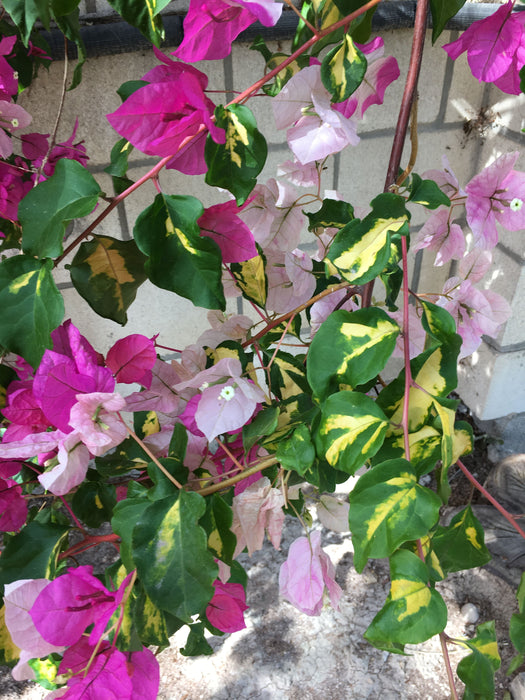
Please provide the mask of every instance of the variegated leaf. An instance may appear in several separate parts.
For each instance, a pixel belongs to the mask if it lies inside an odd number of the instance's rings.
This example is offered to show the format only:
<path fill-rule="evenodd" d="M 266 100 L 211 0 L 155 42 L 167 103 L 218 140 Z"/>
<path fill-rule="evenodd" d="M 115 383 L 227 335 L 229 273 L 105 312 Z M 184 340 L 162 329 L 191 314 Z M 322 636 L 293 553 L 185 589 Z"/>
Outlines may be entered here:
<path fill-rule="evenodd" d="M 208 134 L 205 150 L 205 157 L 208 168 L 205 179 L 207 184 L 229 190 L 236 198 L 238 206 L 243 204 L 256 184 L 256 178 L 264 166 L 267 155 L 267 145 L 264 136 L 258 131 L 255 119 L 250 109 L 243 105 L 235 104 L 226 107 L 218 106 L 215 111 L 216 125 L 226 131 L 226 140 L 224 144 L 217 144 Z"/>
<path fill-rule="evenodd" d="M 160 288 L 167 289 L 189 299 L 197 306 L 212 309 L 225 309 L 225 300 L 222 285 L 222 260 L 220 250 L 216 243 L 208 237 L 201 237 L 197 221 L 204 211 L 201 203 L 192 196 L 165 195 L 159 194 L 151 205 L 138 216 L 134 229 L 134 237 L 140 250 L 147 256 L 146 271 L 151 282 Z"/>
<path fill-rule="evenodd" d="M 447 527 L 439 526 L 432 538 L 432 548 L 438 559 L 442 570 L 447 573 L 453 572 L 485 565 L 492 558 L 485 545 L 483 528 L 469 506 L 454 516 Z"/>
<path fill-rule="evenodd" d="M 372 201 L 372 212 L 362 220 L 354 219 L 337 233 L 327 255 L 327 261 L 330 272 L 339 273 L 344 279 L 353 284 L 364 284 L 373 279 L 383 271 L 389 260 L 391 252 L 391 235 L 397 232 L 408 233 L 408 225 L 409 215 L 402 197 L 389 193 L 383 193 Z"/>
<path fill-rule="evenodd" d="M 81 244 L 69 268 L 73 284 L 78 292 L 98 315 L 111 319 L 122 325 L 127 323 L 127 310 L 136 297 L 137 288 L 148 278 L 144 268 L 146 258 L 137 247 L 135 241 L 121 241 L 105 236 L 95 236 L 92 240 Z"/>
<path fill-rule="evenodd" d="M 377 452 L 383 442 L 388 425 L 387 419 L 375 402 L 364 394 L 348 391 L 343 391 L 331 395 L 322 405 L 322 417 L 315 438 L 318 455 L 325 460 L 332 466 L 342 471 L 352 474 Z"/>
<path fill-rule="evenodd" d="M 380 558 L 389 556 L 403 543 L 424 536 L 438 521 L 441 500 L 433 491 L 419 484 L 417 475 L 411 464 L 405 460 L 398 459 L 385 462 L 374 467 L 368 472 L 361 476 L 350 496 L 350 514 L 349 519 L 354 547 L 354 564 L 357 571 L 362 571 L 369 557 Z"/>
<path fill-rule="evenodd" d="M 231 263 L 230 269 L 235 278 L 237 285 L 245 298 L 253 302 L 260 307 L 264 308 L 266 304 L 268 283 L 265 272 L 265 261 L 262 255 L 259 255 L 246 261 L 238 263 Z"/>
<path fill-rule="evenodd" d="M 43 262 L 31 257 L 20 255 L 0 261 L 0 307 L 2 311 L 2 320 L 0 324 L 0 346 L 23 357 L 34 367 L 38 366 L 45 350 L 52 346 L 50 334 L 62 321 L 64 313 L 64 302 L 51 274 L 52 263 L 49 259 Z"/>
<path fill-rule="evenodd" d="M 323 83 L 332 96 L 332 102 L 343 102 L 359 87 L 365 75 L 367 68 L 367 61 L 365 56 L 354 43 L 350 35 L 346 34 L 340 44 L 329 51 L 322 61 L 321 76 Z"/>
<path fill-rule="evenodd" d="M 417 555 L 407 550 L 400 550 L 391 557 L 391 589 L 384 606 L 374 618 L 364 635 L 367 640 L 375 646 L 392 650 L 392 645 L 418 644 L 443 631 L 447 621 L 447 607 L 440 594 L 428 586 L 428 573 L 425 565 Z"/>
<path fill-rule="evenodd" d="M 308 380 L 315 394 L 322 398 L 332 391 L 337 391 L 341 383 L 354 388 L 365 383 L 377 375 L 383 369 L 394 349 L 400 327 L 379 307 L 370 307 L 352 312 L 338 310 L 332 313 L 321 326 L 313 340 L 308 354 L 307 367 Z"/>

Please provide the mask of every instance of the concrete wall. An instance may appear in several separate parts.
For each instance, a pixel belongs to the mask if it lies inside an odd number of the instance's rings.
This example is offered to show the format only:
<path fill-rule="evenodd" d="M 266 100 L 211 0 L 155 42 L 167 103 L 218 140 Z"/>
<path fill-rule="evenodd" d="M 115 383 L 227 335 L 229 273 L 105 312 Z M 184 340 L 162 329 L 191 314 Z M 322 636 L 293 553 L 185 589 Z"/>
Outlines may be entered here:
<path fill-rule="evenodd" d="M 447 30 L 433 48 L 428 34 L 420 82 L 418 173 L 441 166 L 441 156 L 445 153 L 463 186 L 480 169 L 502 153 L 521 148 L 525 111 L 524 97 L 511 97 L 476 81 L 471 75 L 464 56 L 452 63 L 440 47 L 459 35 Z M 495 254 L 495 266 L 484 285 L 504 295 L 513 307 L 513 316 L 495 339 L 487 339 L 473 357 L 461 363 L 460 395 L 480 419 L 490 419 L 516 412 L 525 412 L 525 318 L 519 307 L 525 288 L 523 232 L 502 232 Z M 69 137 L 77 115 L 80 122 L 78 137 L 84 139 L 91 160 L 89 166 L 103 188 L 111 194 L 111 180 L 103 171 L 117 137 L 104 117 L 121 103 L 115 91 L 126 80 L 138 78 L 157 63 L 152 51 L 146 49 L 130 53 L 89 59 L 84 69 L 84 78 L 81 86 L 67 95 L 58 135 L 60 140 Z M 397 56 L 402 76 L 388 91 L 384 107 L 373 106 L 359 129 L 361 144 L 337 157 L 329 167 L 325 187 L 336 189 L 355 206 L 366 207 L 371 198 L 381 192 L 410 51 L 411 30 L 382 31 L 387 53 Z M 128 313 L 130 321 L 125 328 L 97 316 L 72 288 L 67 270 L 62 266 L 56 274 L 66 301 L 67 313 L 101 352 L 108 349 L 118 337 L 131 333 L 160 334 L 159 343 L 181 349 L 207 327 L 206 311 L 146 283 L 139 290 L 137 299 Z M 242 90 L 263 73 L 262 57 L 239 42 L 225 61 L 204 62 L 197 67 L 209 74 L 210 90 Z M 31 129 L 48 133 L 54 126 L 65 64 L 56 60 L 21 97 L 20 103 L 35 117 Z M 156 196 L 153 185 L 147 184 L 112 213 L 98 229 L 99 233 L 127 239 L 132 235 L 134 219 Z M 255 98 L 249 103 L 269 144 L 268 160 L 260 180 L 275 176 L 277 165 L 289 157 L 283 132 L 276 131 L 267 98 Z M 160 176 L 164 192 L 195 195 L 207 206 L 218 201 L 201 176 L 189 177 L 170 170 Z M 429 292 L 438 292 L 452 272 L 449 266 L 433 268 L 430 255 L 418 254 L 412 271 L 414 287 Z M 147 171 L 150 159 L 135 151 L 129 176 L 135 179 Z M 82 13 L 108 12 L 112 10 L 101 0 L 82 0 Z M 413 221 L 416 229 L 423 223 L 422 211 L 415 210 Z M 478 124 L 466 134 L 463 127 L 467 121 Z M 313 242 L 305 236 L 303 246 L 312 251 Z M 84 227 L 77 223 L 70 235 L 77 235 Z M 525 170 L 525 158 L 518 162 L 518 169 Z M 222 96 L 211 95 L 218 104 Z M 479 118 L 489 110 L 489 119 Z M 236 301 L 229 310 L 238 311 Z M 269 48 L 278 49 L 278 41 Z"/>

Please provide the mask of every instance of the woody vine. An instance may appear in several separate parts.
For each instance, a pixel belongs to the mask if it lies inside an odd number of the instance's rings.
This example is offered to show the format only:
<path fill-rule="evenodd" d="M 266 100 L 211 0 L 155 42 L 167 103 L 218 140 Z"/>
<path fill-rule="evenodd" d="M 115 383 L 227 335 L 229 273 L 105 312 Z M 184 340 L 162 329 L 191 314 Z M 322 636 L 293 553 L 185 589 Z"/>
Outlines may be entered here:
<path fill-rule="evenodd" d="M 265 536 L 279 549 L 286 514 L 300 519 L 306 531 L 284 554 L 279 580 L 281 596 L 307 615 L 321 615 L 324 604 L 336 607 L 344 594 L 317 532 L 307 528 L 305 484 L 315 487 L 332 525 L 351 532 L 356 570 L 361 573 L 370 558 L 389 558 L 392 590 L 364 635 L 371 644 L 395 654 L 439 634 L 451 696 L 458 698 L 448 648 L 459 644 L 469 651 L 456 668 L 467 698 L 494 697 L 494 671 L 500 666 L 493 623 L 480 624 L 473 639 L 452 639 L 444 633 L 448 613 L 438 587 L 450 572 L 481 566 L 490 559 L 481 526 L 468 506 L 447 526 L 440 524 L 440 510 L 450 496 L 448 469 L 455 463 L 524 537 L 522 527 L 474 479 L 461 460 L 474 446 L 470 425 L 456 419 L 457 362 L 477 349 L 483 335 L 494 336 L 511 313 L 505 299 L 478 284 L 490 269 L 499 225 L 512 232 L 525 228 L 525 174 L 514 169 L 519 153 L 503 154 L 467 183 L 459 183 L 447 161 L 428 173 L 417 174 L 417 85 L 429 10 L 433 20 L 433 43 L 463 3 L 444 0 L 418 0 L 411 55 L 387 173 L 367 211 L 357 212 L 347 193 L 323 193 L 327 160 L 346 148 L 359 148 L 359 120 L 381 106 L 386 89 L 401 76 L 395 57 L 385 56 L 382 38 L 371 38 L 371 17 L 380 1 L 306 0 L 300 10 L 285 2 L 300 18 L 290 53 L 272 53 L 261 38 L 252 47 L 261 53 L 261 78 L 225 105 L 215 104 L 206 75 L 191 64 L 226 57 L 235 38 L 250 24 L 276 25 L 284 6 L 272 0 L 191 0 L 182 43 L 170 56 L 163 52 L 161 12 L 169 1 L 110 0 L 110 4 L 153 42 L 158 66 L 118 89 L 123 104 L 107 118 L 120 137 L 110 155 L 115 196 L 104 194 L 88 168 L 88 154 L 74 132 L 66 142 L 28 130 L 32 119 L 16 99 L 50 57 L 34 23 L 55 24 L 80 50 L 71 90 L 80 82 L 85 52 L 78 23 L 78 0 L 42 0 L 31 5 L 4 0 L 0 47 L 0 245 L 1 359 L 0 529 L 5 534 L 0 566 L 3 605 L 0 619 L 1 661 L 12 666 L 16 680 L 34 678 L 51 691 L 47 698 L 85 697 L 156 698 L 160 682 L 156 654 L 180 628 L 188 628 L 187 654 L 209 653 L 208 638 L 244 628 L 246 574 L 235 557 L 261 549 Z M 212 327 L 187 348 L 167 348 L 161 336 L 127 335 L 102 356 L 64 313 L 64 303 L 52 273 L 72 251 L 75 256 L 68 267 L 75 290 L 99 315 L 124 325 L 138 288 L 146 280 L 209 310 Z M 465 51 L 474 77 L 510 94 L 520 94 L 525 54 L 525 16 L 509 2 L 443 47 L 454 61 Z M 276 129 L 285 129 L 291 154 L 275 180 L 257 182 L 267 156 L 266 140 L 247 105 L 256 94 L 271 103 Z M 114 208 L 149 181 L 158 195 L 136 220 L 131 241 L 120 241 L 96 230 Z M 408 255 L 424 248 L 436 254 L 436 266 L 457 260 L 456 273 L 439 294 L 408 289 Z M 166 193 L 161 179 L 164 168 L 203 177 L 219 201 L 206 209 L 193 195 Z M 76 557 L 103 542 L 113 543 L 118 559 L 99 577 Z M 517 592 L 521 611 L 512 617 L 510 635 L 517 652 L 509 672 L 519 669 L 525 654 L 524 583 Z M 134 183 L 128 178 L 128 158 L 133 148 L 153 158 L 150 171 Z M 100 212 L 74 241 L 64 246 L 65 225 L 93 213 Z M 346 504 L 329 495 L 364 466 Z M 227 297 L 242 297 L 251 315 L 225 315 Z M 312 257 L 298 247 L 305 228 L 317 239 L 318 251 Z M 410 231 L 413 208 L 422 208 L 428 218 L 418 235 Z M 402 357 L 403 369 L 392 381 L 385 381 L 394 355 Z M 427 474 L 435 474 L 435 491 L 420 483 Z M 108 521 L 111 535 L 89 533 Z M 412 155 L 401 162 L 407 131 Z"/>

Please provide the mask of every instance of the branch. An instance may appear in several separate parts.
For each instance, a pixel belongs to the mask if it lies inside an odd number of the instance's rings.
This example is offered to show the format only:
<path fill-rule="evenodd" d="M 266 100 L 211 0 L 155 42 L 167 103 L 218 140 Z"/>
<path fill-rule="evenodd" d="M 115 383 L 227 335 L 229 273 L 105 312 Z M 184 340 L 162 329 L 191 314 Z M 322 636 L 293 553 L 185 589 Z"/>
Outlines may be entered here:
<path fill-rule="evenodd" d="M 482 494 L 503 516 L 521 536 L 525 539 L 525 533 L 521 527 L 520 527 L 511 513 L 510 513 L 492 496 L 488 492 L 475 478 L 464 464 L 458 459 L 456 463 L 467 478 Z"/>

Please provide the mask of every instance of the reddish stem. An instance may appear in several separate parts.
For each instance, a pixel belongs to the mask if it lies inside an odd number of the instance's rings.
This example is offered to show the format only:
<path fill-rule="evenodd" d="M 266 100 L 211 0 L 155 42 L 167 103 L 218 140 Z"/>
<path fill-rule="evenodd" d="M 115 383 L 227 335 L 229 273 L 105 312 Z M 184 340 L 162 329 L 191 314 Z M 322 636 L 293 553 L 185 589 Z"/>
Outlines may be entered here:
<path fill-rule="evenodd" d="M 58 559 L 62 560 L 80 553 L 85 550 L 104 542 L 109 542 L 115 544 L 116 547 L 121 538 L 113 532 L 107 535 L 87 535 L 82 541 L 75 544 L 59 555 Z"/>
<path fill-rule="evenodd" d="M 60 496 L 62 503 L 67 510 L 78 528 L 83 532 L 85 532 L 85 528 L 84 527 L 77 518 L 73 511 L 63 496 Z"/>
<path fill-rule="evenodd" d="M 510 513 L 492 496 L 488 492 L 475 478 L 464 464 L 458 459 L 456 463 L 467 478 L 482 494 L 503 516 L 525 540 L 525 533 L 522 528 L 518 524 L 514 516 Z"/>
<path fill-rule="evenodd" d="M 403 290 L 403 340 L 404 356 L 405 378 L 405 390 L 403 407 L 402 422 L 404 439 L 405 459 L 410 462 L 409 422 L 409 412 L 410 390 L 412 379 L 410 362 L 409 341 L 410 337 L 409 328 L 409 307 L 408 274 L 407 243 L 406 236 L 401 236 L 402 252 L 403 280 L 404 285 Z"/>
<path fill-rule="evenodd" d="M 395 183 L 400 164 L 413 102 L 415 97 L 422 59 L 429 6 L 429 0 L 419 0 L 416 7 L 416 11 L 410 61 L 394 137 L 385 183 L 384 191 L 388 192 L 391 185 Z M 374 285 L 374 279 L 365 286 L 363 295 L 362 306 L 367 307 L 371 305 Z"/>

